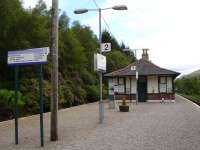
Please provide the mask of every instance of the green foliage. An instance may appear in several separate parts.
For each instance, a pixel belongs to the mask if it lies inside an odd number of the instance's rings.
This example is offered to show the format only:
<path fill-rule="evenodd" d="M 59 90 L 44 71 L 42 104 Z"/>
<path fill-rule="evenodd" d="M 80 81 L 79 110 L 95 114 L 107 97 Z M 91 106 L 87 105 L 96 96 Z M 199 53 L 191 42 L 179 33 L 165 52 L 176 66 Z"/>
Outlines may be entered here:
<path fill-rule="evenodd" d="M 108 31 L 104 30 L 102 34 L 102 42 L 105 43 L 110 42 L 112 46 L 112 49 L 115 50 L 121 50 L 121 48 L 119 44 L 115 38 L 111 35 L 110 34 Z"/>
<path fill-rule="evenodd" d="M 64 84 L 60 85 L 60 91 L 59 89 L 60 93 L 59 91 L 60 100 L 59 103 L 62 108 L 62 106 L 64 107 L 68 107 L 73 106 L 74 98 L 74 96 L 72 86 L 73 83 L 69 81 L 66 81 Z"/>
<path fill-rule="evenodd" d="M 9 118 L 11 119 L 13 116 L 13 111 L 15 103 L 15 92 L 11 90 L 4 89 L 0 89 L 0 111 L 1 109 L 0 114 L 0 121 L 3 120 L 7 120 Z M 22 93 L 20 92 L 18 92 L 18 101 L 17 105 L 20 110 L 23 110 L 23 109 L 25 105 L 25 103 L 26 97 L 22 96 Z M 20 114 L 21 116 L 21 111 L 20 112 L 19 116 Z"/>
<path fill-rule="evenodd" d="M 108 54 L 107 55 L 107 59 L 108 63 L 107 64 L 107 68 L 108 72 L 109 72 L 122 68 L 126 66 L 132 62 L 133 62 L 133 58 L 129 57 L 125 54 L 119 51 L 114 51 Z"/>
<path fill-rule="evenodd" d="M 190 95 L 195 94 L 193 95 L 197 95 L 199 94 L 200 96 L 200 77 L 192 77 L 190 78 L 185 78 L 177 79 L 175 83 L 176 83 L 176 87 L 177 91 L 178 92 Z"/>
<path fill-rule="evenodd" d="M 99 100 L 100 96 L 99 89 L 100 89 L 99 86 L 95 85 L 90 85 L 92 86 L 88 86 L 87 89 L 87 97 L 86 97 L 89 102 L 94 102 Z"/>
<path fill-rule="evenodd" d="M 8 107 L 12 109 L 14 107 L 15 101 L 15 93 L 16 92 L 5 89 L 1 89 L 0 92 L 0 106 L 3 107 L 1 106 L 6 107 Z M 25 104 L 25 96 L 24 98 L 20 92 L 18 92 L 18 107 L 23 107 Z"/>
<path fill-rule="evenodd" d="M 176 91 L 184 96 L 189 99 L 199 104 L 200 104 L 200 76 L 192 76 L 190 77 L 184 77 L 176 80 L 175 84 L 176 86 Z"/>

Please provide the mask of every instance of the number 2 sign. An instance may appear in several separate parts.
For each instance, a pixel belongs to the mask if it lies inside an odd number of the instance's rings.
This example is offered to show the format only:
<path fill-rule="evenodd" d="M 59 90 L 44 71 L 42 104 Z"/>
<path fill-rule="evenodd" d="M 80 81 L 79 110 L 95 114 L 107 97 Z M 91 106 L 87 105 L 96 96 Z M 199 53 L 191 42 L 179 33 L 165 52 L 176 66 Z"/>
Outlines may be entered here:
<path fill-rule="evenodd" d="M 111 50 L 111 43 L 102 43 L 101 46 L 101 51 L 104 52 L 110 52 Z"/>

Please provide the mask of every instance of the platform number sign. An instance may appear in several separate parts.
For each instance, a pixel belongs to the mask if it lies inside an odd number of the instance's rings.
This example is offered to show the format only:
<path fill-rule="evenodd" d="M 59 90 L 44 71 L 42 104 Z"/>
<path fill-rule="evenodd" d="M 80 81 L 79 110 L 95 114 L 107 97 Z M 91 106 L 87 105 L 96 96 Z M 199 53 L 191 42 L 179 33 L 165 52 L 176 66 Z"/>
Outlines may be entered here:
<path fill-rule="evenodd" d="M 101 46 L 101 51 L 104 52 L 110 52 L 111 50 L 111 43 L 102 43 Z"/>

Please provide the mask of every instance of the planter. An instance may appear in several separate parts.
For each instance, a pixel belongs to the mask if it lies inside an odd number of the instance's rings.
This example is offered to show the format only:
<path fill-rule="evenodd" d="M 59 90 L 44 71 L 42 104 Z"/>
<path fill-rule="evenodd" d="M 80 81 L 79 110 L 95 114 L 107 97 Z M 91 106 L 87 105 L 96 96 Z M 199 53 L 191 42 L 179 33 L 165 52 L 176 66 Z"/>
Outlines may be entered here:
<path fill-rule="evenodd" d="M 120 113 L 121 112 L 129 112 L 129 106 L 127 105 L 123 105 L 119 106 Z"/>

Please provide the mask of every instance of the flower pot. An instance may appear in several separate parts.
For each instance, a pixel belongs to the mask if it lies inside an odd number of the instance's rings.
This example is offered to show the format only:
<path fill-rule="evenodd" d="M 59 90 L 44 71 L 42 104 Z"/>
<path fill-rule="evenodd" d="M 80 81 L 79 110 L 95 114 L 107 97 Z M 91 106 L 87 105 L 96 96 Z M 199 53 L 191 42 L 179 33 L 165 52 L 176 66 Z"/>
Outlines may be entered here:
<path fill-rule="evenodd" d="M 127 105 L 123 105 L 119 106 L 120 113 L 121 112 L 129 112 L 129 106 Z"/>

